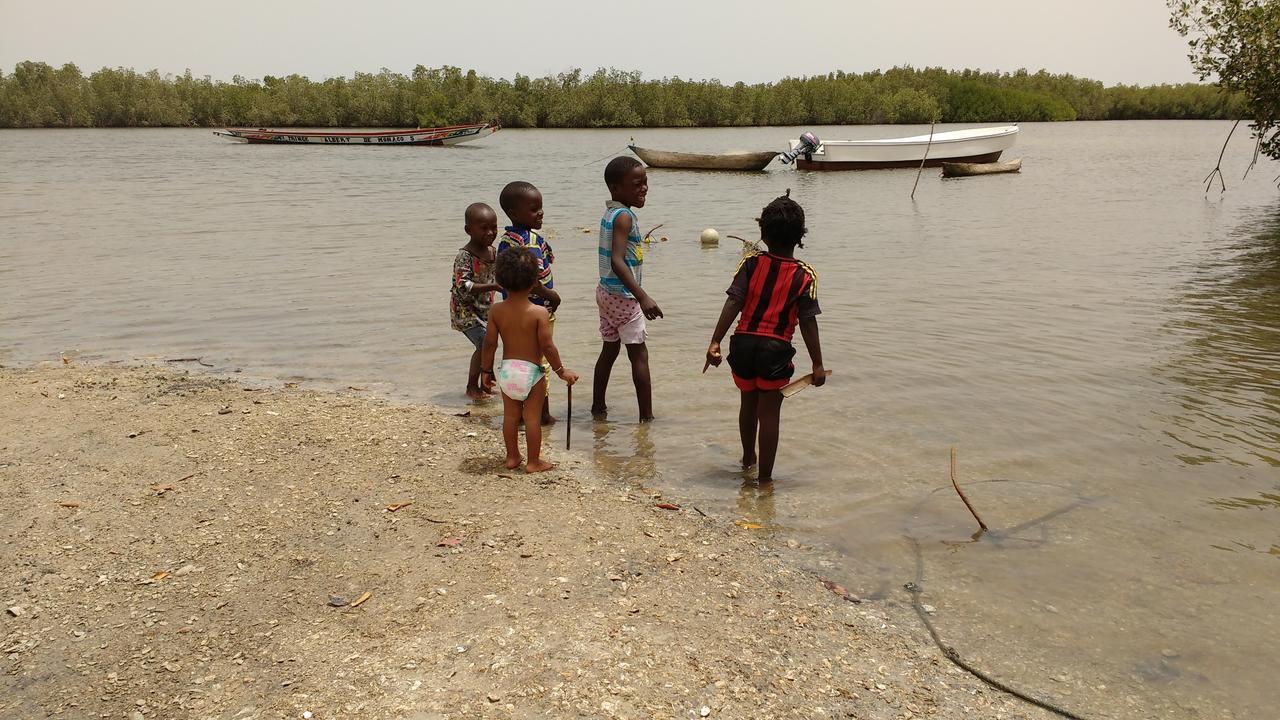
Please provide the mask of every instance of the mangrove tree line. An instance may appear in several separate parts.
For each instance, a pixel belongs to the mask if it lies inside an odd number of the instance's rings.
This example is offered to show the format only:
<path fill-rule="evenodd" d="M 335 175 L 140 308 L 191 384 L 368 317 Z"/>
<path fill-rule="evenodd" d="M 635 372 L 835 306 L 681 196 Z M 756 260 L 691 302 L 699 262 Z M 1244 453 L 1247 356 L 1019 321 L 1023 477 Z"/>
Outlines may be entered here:
<path fill-rule="evenodd" d="M 430 68 L 420 65 L 407 75 L 386 70 L 315 81 L 300 75 L 221 81 L 187 72 L 178 76 L 107 67 L 85 75 L 74 63 L 57 67 L 29 60 L 0 75 L 0 127 L 267 126 L 352 127 L 437 126 L 487 120 L 511 127 L 598 127 L 731 126 L 957 122 L 1013 122 L 1114 119 L 1217 119 L 1241 117 L 1242 100 L 1211 85 L 1110 86 L 1070 75 L 1020 70 L 1011 73 L 905 67 L 861 73 L 838 72 L 758 84 L 723 84 L 717 80 L 643 79 L 640 73 L 601 68 L 589 74 L 578 69 L 537 79 L 517 74 L 514 80 L 496 79 L 454 67 Z"/>

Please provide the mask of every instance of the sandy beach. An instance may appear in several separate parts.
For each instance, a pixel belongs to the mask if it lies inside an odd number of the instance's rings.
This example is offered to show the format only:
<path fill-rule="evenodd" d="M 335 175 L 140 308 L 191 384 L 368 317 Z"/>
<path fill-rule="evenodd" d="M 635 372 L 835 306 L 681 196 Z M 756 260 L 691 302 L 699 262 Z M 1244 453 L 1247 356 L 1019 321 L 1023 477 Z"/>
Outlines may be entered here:
<path fill-rule="evenodd" d="M 557 449 L 558 470 L 535 476 L 503 472 L 500 437 L 486 422 L 438 409 L 290 387 L 261 389 L 174 369 L 71 366 L 0 370 L 0 476 L 7 510 L 0 516 L 0 634 L 0 717 L 215 718 L 727 717 L 778 718 L 1048 717 L 1041 711 L 987 687 L 947 662 L 928 639 L 903 591 L 855 603 L 827 589 L 822 578 L 857 587 L 832 561 L 783 531 L 736 526 L 730 518 L 706 517 L 660 490 L 601 484 L 581 459 Z"/>

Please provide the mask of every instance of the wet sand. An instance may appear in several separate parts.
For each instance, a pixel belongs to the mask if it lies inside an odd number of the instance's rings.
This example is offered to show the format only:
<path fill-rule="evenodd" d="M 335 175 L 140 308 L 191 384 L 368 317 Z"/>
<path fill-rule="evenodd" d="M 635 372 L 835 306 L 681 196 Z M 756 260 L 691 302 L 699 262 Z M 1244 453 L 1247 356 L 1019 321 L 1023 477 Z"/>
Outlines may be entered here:
<path fill-rule="evenodd" d="M 823 577 L 854 587 L 830 559 L 781 532 L 740 527 L 725 518 L 707 517 L 652 488 L 601 483 L 580 457 L 552 448 L 559 469 L 536 476 L 501 471 L 501 437 L 486 424 L 439 409 L 294 388 L 259 389 L 167 368 L 89 368 L 72 366 L 0 370 L 0 481 L 7 509 L 0 517 L 0 613 L 0 717 L 225 718 L 328 718 L 569 717 L 885 718 L 1048 717 L 1045 713 L 993 690 L 954 668 L 934 649 L 905 596 L 851 603 L 823 587 Z"/>

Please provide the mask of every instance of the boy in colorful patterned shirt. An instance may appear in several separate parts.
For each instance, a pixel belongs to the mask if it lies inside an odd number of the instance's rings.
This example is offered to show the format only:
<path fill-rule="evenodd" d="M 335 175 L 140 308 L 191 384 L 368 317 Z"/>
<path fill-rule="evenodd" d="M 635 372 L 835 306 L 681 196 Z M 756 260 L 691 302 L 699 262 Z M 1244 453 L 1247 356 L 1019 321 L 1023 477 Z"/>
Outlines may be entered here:
<path fill-rule="evenodd" d="M 467 207 L 464 216 L 464 229 L 471 240 L 459 250 L 454 262 L 450 298 L 451 327 L 463 333 L 475 348 L 470 364 L 465 395 L 474 399 L 490 397 L 489 390 L 480 383 L 480 352 L 485 335 L 493 292 L 500 289 L 494 278 L 495 252 L 493 246 L 497 233 L 495 211 L 486 203 L 474 203 Z"/>
<path fill-rule="evenodd" d="M 626 346 L 636 390 L 641 423 L 653 420 L 651 380 L 648 362 L 646 321 L 664 316 L 657 303 L 641 288 L 643 261 L 643 240 L 633 208 L 643 207 L 647 196 L 647 175 L 643 165 L 633 158 L 624 156 L 612 159 L 605 168 L 604 178 L 611 195 L 601 220 L 598 251 L 600 280 L 596 292 L 603 346 L 595 367 L 592 410 L 594 416 L 603 418 L 607 415 L 606 394 L 611 371 L 622 345 Z"/>
<path fill-rule="evenodd" d="M 542 229 L 543 217 L 543 201 L 541 192 L 532 184 L 524 181 L 514 181 L 506 185 L 500 193 L 499 203 L 512 224 L 506 227 L 497 244 L 497 255 L 513 248 L 520 247 L 527 248 L 538 262 L 539 271 L 537 280 L 529 294 L 529 302 L 548 309 L 550 326 L 554 332 L 555 313 L 561 302 L 560 296 L 554 289 L 554 282 L 551 265 L 556 261 L 551 246 L 537 230 Z M 553 424 L 555 420 L 550 413 L 550 402 L 548 396 L 543 403 L 541 422 L 545 425 Z M 543 363 L 544 373 L 550 374 L 551 368 L 544 358 Z M 503 298 L 507 298 L 507 293 L 502 291 Z"/>
<path fill-rule="evenodd" d="M 742 316 L 730 341 L 729 363 L 734 381 L 741 392 L 739 427 L 743 451 L 742 464 L 745 469 L 759 462 L 758 483 L 771 482 L 779 435 L 780 411 L 783 398 L 781 390 L 789 382 L 794 370 L 792 359 L 796 351 L 790 341 L 798 324 L 812 363 L 813 386 L 822 386 L 825 381 L 816 316 L 821 312 L 817 300 L 817 274 L 812 268 L 793 256 L 806 232 L 804 210 L 788 194 L 776 199 L 764 208 L 758 221 L 767 252 L 751 252 L 744 257 L 727 292 L 728 296 L 708 347 L 704 369 L 722 364 L 720 342 L 736 316 Z M 759 439 L 759 455 L 756 451 L 757 430 Z"/>

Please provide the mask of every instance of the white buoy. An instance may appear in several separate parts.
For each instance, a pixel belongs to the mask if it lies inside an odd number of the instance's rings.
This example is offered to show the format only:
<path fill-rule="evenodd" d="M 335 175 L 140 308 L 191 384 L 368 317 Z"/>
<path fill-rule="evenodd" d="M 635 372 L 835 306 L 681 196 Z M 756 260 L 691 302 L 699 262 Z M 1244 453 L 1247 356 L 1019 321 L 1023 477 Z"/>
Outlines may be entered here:
<path fill-rule="evenodd" d="M 718 244 L 720 237 L 719 233 L 713 228 L 708 228 L 703 230 L 700 236 L 700 242 L 704 245 L 713 245 Z"/>

